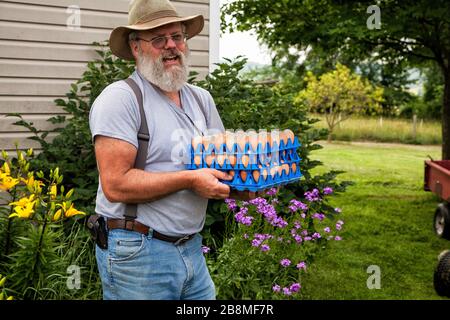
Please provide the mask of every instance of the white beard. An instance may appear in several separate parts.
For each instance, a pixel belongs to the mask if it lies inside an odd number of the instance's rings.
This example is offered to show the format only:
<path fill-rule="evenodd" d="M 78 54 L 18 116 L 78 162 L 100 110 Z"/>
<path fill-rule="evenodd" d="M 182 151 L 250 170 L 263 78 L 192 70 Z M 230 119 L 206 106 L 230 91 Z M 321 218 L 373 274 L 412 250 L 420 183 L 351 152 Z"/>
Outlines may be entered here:
<path fill-rule="evenodd" d="M 190 54 L 190 49 L 186 45 L 186 54 L 177 49 L 164 50 L 162 53 L 157 59 L 153 60 L 150 56 L 143 54 L 142 50 L 139 46 L 139 53 L 137 59 L 137 64 L 139 72 L 150 82 L 167 92 L 176 92 L 180 90 L 187 81 L 189 72 L 188 69 L 188 61 Z M 163 61 L 163 58 L 175 54 L 179 56 L 180 65 L 175 65 L 165 69 Z"/>

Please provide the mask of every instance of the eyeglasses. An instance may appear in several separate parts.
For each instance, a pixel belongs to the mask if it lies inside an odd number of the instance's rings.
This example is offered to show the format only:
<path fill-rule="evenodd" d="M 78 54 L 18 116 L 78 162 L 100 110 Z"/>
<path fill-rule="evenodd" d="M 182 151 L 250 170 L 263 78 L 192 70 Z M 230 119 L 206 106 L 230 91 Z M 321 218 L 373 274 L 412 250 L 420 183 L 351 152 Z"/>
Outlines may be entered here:
<path fill-rule="evenodd" d="M 187 38 L 187 34 L 183 33 L 179 32 L 181 33 L 176 33 L 169 36 L 160 36 L 153 38 L 150 40 L 145 39 L 137 37 L 136 39 L 148 42 L 150 42 L 154 48 L 159 49 L 161 49 L 166 46 L 167 42 L 169 38 L 177 45 L 182 45 L 180 44 L 186 43 L 185 42 Z"/>

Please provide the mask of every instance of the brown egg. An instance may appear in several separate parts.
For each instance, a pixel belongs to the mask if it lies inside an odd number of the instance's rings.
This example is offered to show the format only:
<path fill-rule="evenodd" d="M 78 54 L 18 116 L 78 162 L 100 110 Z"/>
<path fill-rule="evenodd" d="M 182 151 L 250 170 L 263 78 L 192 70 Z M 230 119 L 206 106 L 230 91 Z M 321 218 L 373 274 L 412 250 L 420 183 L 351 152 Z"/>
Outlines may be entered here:
<path fill-rule="evenodd" d="M 226 157 L 224 154 L 219 154 L 216 156 L 217 162 L 221 167 L 222 167 L 225 161 Z"/>
<path fill-rule="evenodd" d="M 209 152 L 210 151 L 209 149 L 212 142 L 212 136 L 203 136 L 203 139 L 202 139 L 205 152 Z"/>
<path fill-rule="evenodd" d="M 243 170 L 240 172 L 240 176 L 243 182 L 245 182 L 247 178 L 247 172 Z"/>
<path fill-rule="evenodd" d="M 233 153 L 234 151 L 234 145 L 236 142 L 236 138 L 234 133 L 230 131 L 226 131 L 225 136 L 225 142 L 227 150 L 227 152 Z"/>
<path fill-rule="evenodd" d="M 198 146 L 202 144 L 202 141 L 203 137 L 201 136 L 197 136 L 192 139 L 192 145 L 194 152 L 197 151 Z M 199 151 L 201 152 L 201 148 Z"/>
<path fill-rule="evenodd" d="M 228 173 L 233 179 L 235 175 L 235 171 L 233 170 L 230 170 Z"/>
<path fill-rule="evenodd" d="M 222 145 L 225 141 L 224 135 L 220 133 L 218 134 L 213 136 L 215 148 L 216 152 L 218 153 L 223 150 L 222 147 Z"/>
<path fill-rule="evenodd" d="M 280 139 L 280 134 L 279 130 L 272 130 L 270 135 L 271 139 L 271 150 L 272 152 L 279 149 Z"/>
<path fill-rule="evenodd" d="M 278 171 L 278 168 L 280 167 L 277 166 L 272 166 L 274 167 L 270 168 L 270 174 L 273 179 Z"/>
<path fill-rule="evenodd" d="M 214 155 L 208 155 L 205 157 L 205 161 L 208 167 L 210 167 L 215 157 Z"/>
<path fill-rule="evenodd" d="M 257 152 L 258 140 L 258 135 L 255 130 L 249 130 L 247 131 L 248 141 L 251 147 L 255 153 Z"/>
<path fill-rule="evenodd" d="M 263 169 L 262 171 L 262 175 L 264 182 L 267 178 L 268 174 L 268 170 L 267 169 Z"/>
<path fill-rule="evenodd" d="M 241 158 L 241 162 L 246 169 L 249 163 L 249 156 L 247 155 L 242 155 Z"/>
<path fill-rule="evenodd" d="M 258 170 L 254 170 L 252 173 L 254 181 L 257 183 L 258 183 L 260 176 L 260 171 Z"/>
<path fill-rule="evenodd" d="M 230 165 L 234 167 L 236 163 L 236 156 L 234 155 L 230 155 L 229 154 L 228 159 L 230 163 Z"/>
<path fill-rule="evenodd" d="M 288 175 L 289 173 L 289 165 L 287 164 L 283 164 L 281 167 L 285 174 Z"/>
<path fill-rule="evenodd" d="M 287 138 L 286 142 L 286 144 L 289 139 L 292 144 L 294 141 L 294 137 L 295 139 L 294 133 L 289 129 L 285 129 L 284 132 Z"/>
<path fill-rule="evenodd" d="M 200 166 L 202 161 L 202 157 L 198 155 L 194 156 L 194 163 L 196 166 Z"/>
<path fill-rule="evenodd" d="M 281 131 L 279 134 L 280 140 L 280 144 L 282 140 L 283 143 L 285 147 L 286 146 L 288 137 L 287 136 L 284 131 Z"/>
<path fill-rule="evenodd" d="M 268 142 L 268 134 L 266 130 L 260 130 L 258 133 L 258 143 L 261 144 L 262 150 L 265 151 L 267 142 Z"/>
<path fill-rule="evenodd" d="M 248 138 L 246 134 L 241 130 L 236 132 L 236 140 L 237 144 L 239 147 L 241 152 L 243 152 L 245 151 L 245 147 L 248 140 Z"/>
<path fill-rule="evenodd" d="M 283 171 L 283 167 L 282 166 L 278 166 L 277 171 L 279 175 L 280 176 L 281 176 Z"/>
<path fill-rule="evenodd" d="M 297 169 L 296 163 L 292 163 L 291 166 L 291 172 L 294 173 L 298 170 Z"/>

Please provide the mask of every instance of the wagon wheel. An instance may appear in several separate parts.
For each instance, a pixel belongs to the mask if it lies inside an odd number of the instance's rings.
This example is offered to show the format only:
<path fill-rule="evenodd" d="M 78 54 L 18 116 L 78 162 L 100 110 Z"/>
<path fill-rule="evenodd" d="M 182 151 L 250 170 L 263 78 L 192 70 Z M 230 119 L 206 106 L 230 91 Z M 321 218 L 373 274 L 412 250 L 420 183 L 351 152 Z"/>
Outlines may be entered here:
<path fill-rule="evenodd" d="M 450 211 L 449 204 L 445 203 L 440 203 L 442 204 L 439 204 L 435 212 L 434 221 L 434 228 L 437 235 L 442 238 L 450 240 Z"/>
<path fill-rule="evenodd" d="M 441 296 L 445 296 L 450 298 L 450 251 L 446 250 L 439 255 L 439 262 L 435 270 L 434 275 L 434 287 L 437 294 Z"/>

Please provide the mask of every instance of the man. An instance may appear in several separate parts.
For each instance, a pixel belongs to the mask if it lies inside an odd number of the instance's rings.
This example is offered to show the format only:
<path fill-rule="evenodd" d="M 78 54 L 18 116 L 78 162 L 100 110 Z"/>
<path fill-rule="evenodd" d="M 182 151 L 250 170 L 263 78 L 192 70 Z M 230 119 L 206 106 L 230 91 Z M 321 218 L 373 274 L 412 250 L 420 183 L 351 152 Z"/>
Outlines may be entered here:
<path fill-rule="evenodd" d="M 201 250 L 202 238 L 199 233 L 203 228 L 208 199 L 224 199 L 230 196 L 230 187 L 218 181 L 232 178 L 227 174 L 214 169 L 185 170 L 185 165 L 175 156 L 180 145 L 187 145 L 195 135 L 206 134 L 212 130 L 225 131 L 212 97 L 206 90 L 187 84 L 189 49 L 185 40 L 199 34 L 205 24 L 202 16 L 179 17 L 174 8 L 167 0 L 136 0 L 130 5 L 129 26 L 115 28 L 110 37 L 110 46 L 113 53 L 124 59 L 135 59 L 137 68 L 131 77 L 142 91 L 144 108 L 150 135 L 145 170 L 134 169 L 138 146 L 138 132 L 141 120 L 137 99 L 132 89 L 123 81 L 110 84 L 98 97 L 91 108 L 90 121 L 100 179 L 96 203 L 96 212 L 107 219 L 108 235 L 108 249 L 96 248 L 96 256 L 102 283 L 104 299 L 215 299 L 215 290 Z M 129 203 L 137 204 L 137 217 L 132 224 L 124 223 L 125 209 Z"/>

